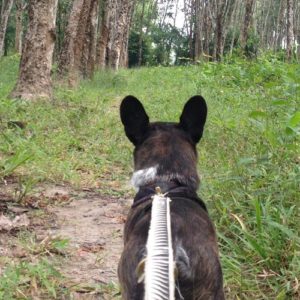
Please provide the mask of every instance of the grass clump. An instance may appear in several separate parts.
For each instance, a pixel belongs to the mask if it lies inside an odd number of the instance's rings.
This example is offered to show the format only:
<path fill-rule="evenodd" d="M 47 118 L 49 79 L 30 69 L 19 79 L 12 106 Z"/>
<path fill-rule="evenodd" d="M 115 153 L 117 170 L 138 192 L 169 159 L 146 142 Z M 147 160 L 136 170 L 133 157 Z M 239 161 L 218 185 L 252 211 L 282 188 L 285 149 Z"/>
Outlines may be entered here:
<path fill-rule="evenodd" d="M 61 299 L 66 293 L 65 289 L 59 285 L 62 277 L 58 271 L 46 260 L 41 260 L 35 263 L 25 262 L 21 262 L 17 264 L 12 264 L 7 267 L 1 277 L 0 284 L 0 299 L 6 300 L 17 299 L 30 299 L 30 295 L 34 297 L 41 297 L 44 299 Z"/>
<path fill-rule="evenodd" d="M 208 63 L 186 67 L 158 67 L 122 70 L 118 74 L 107 72 L 97 73 L 92 81 L 83 81 L 75 90 L 56 84 L 53 102 L 22 103 L 6 99 L 16 79 L 16 58 L 9 58 L 0 60 L 0 67 L 4 70 L 0 75 L 1 86 L 6 86 L 0 93 L 0 171 L 2 177 L 12 174 L 33 182 L 44 181 L 60 182 L 65 181 L 78 186 L 93 186 L 110 195 L 123 195 L 130 191 L 127 184 L 132 168 L 132 147 L 125 137 L 119 118 L 119 106 L 124 95 L 133 94 L 143 102 L 151 120 L 177 121 L 187 99 L 196 94 L 202 94 L 208 102 L 208 118 L 203 139 L 199 146 L 199 169 L 202 176 L 201 194 L 206 203 L 218 230 L 221 256 L 228 299 L 297 299 L 299 295 L 300 261 L 299 235 L 300 145 L 300 66 L 296 64 L 285 64 L 275 59 L 261 58 L 256 61 L 235 60 L 220 64 Z M 24 128 L 7 125 L 12 121 L 27 124 Z"/>

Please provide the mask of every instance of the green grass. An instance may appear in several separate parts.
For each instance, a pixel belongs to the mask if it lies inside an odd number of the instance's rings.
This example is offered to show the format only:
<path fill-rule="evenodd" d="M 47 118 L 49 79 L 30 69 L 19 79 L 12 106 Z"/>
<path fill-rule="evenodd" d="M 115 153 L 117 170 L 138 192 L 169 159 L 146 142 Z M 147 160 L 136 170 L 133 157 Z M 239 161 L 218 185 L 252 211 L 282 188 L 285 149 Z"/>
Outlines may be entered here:
<path fill-rule="evenodd" d="M 42 297 L 45 299 L 63 299 L 62 297 L 67 294 L 67 290 L 59 285 L 62 278 L 61 274 L 46 260 L 40 260 L 37 262 L 21 262 L 17 264 L 10 264 L 6 269 L 0 281 L 0 299 L 6 300 L 21 299 L 32 299 L 27 295 L 34 295 Z"/>
<path fill-rule="evenodd" d="M 124 195 L 132 192 L 127 185 L 132 169 L 132 147 L 125 136 L 119 118 L 119 103 L 125 95 L 132 94 L 140 98 L 152 120 L 162 120 L 177 121 L 187 99 L 194 94 L 202 94 L 207 100 L 209 113 L 203 139 L 199 145 L 199 168 L 202 178 L 200 193 L 208 205 L 211 216 L 218 229 L 221 256 L 228 299 L 299 299 L 300 268 L 299 207 L 300 175 L 300 66 L 296 64 L 285 64 L 271 57 L 250 61 L 234 60 L 221 64 L 209 63 L 186 67 L 159 67 L 123 70 L 118 73 L 97 73 L 92 81 L 84 81 L 75 89 L 70 89 L 56 82 L 53 102 L 23 103 L 6 99 L 16 80 L 18 61 L 17 57 L 0 59 L 0 122 L 0 176 L 17 175 L 25 182 L 68 182 L 76 186 L 92 186 L 109 195 Z M 6 125 L 11 121 L 20 121 L 26 123 L 25 129 Z"/>

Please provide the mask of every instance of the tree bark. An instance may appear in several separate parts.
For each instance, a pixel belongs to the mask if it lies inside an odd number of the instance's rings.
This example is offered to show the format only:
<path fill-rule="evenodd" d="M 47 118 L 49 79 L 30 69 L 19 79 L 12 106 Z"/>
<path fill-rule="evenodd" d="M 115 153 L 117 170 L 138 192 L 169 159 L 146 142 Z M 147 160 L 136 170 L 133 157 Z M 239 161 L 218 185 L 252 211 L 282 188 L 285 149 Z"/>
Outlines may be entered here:
<path fill-rule="evenodd" d="M 88 18 L 84 18 L 84 22 L 79 23 L 81 24 L 85 24 L 86 30 L 85 28 L 84 36 L 82 36 L 83 40 L 81 58 L 81 65 L 79 69 L 81 73 L 84 78 L 92 78 L 94 73 L 95 68 L 96 56 L 96 41 L 97 33 L 98 11 L 98 0 L 86 0 L 84 6 L 85 10 L 84 15 Z M 77 54 L 80 56 L 80 53 Z M 77 50 L 75 47 L 75 51 Z M 88 8 L 89 5 L 89 10 Z"/>
<path fill-rule="evenodd" d="M 255 0 L 246 0 L 245 3 L 245 11 L 244 22 L 241 37 L 241 45 L 244 50 L 247 44 L 249 33 L 249 29 L 250 29 L 253 17 L 253 13 L 255 4 Z"/>
<path fill-rule="evenodd" d="M 29 2 L 28 13 L 29 21 L 20 63 L 19 77 L 15 88 L 11 95 L 12 97 L 30 100 L 34 100 L 40 98 L 50 98 L 52 95 L 52 87 L 50 74 L 52 65 L 52 60 L 55 38 L 55 22 L 56 16 L 57 0 L 30 0 Z"/>
<path fill-rule="evenodd" d="M 135 1 L 131 1 L 130 6 L 128 11 L 127 20 L 128 20 L 124 29 L 123 39 L 121 51 L 120 56 L 119 67 L 126 68 L 128 67 L 128 46 L 130 29 L 132 21 L 133 16 L 134 6 Z"/>
<path fill-rule="evenodd" d="M 203 22 L 203 8 L 200 0 L 195 0 L 195 19 L 194 46 L 194 57 L 195 61 L 199 60 L 203 53 L 203 47 L 202 38 L 203 32 L 202 34 Z"/>
<path fill-rule="evenodd" d="M 23 11 L 25 8 L 25 4 L 24 6 L 23 0 L 17 0 L 15 1 L 16 11 L 16 24 L 15 43 L 15 51 L 20 54 L 22 53 L 22 42 L 23 28 L 22 24 L 23 16 Z"/>
<path fill-rule="evenodd" d="M 112 60 L 112 53 L 111 55 L 113 45 L 113 41 L 114 41 L 117 24 L 118 17 L 119 5 L 118 1 L 121 1 L 119 0 L 109 0 L 110 4 L 109 5 L 109 11 L 108 30 L 108 38 L 106 48 L 106 61 L 105 63 L 108 68 L 111 68 Z"/>
<path fill-rule="evenodd" d="M 226 1 L 224 0 L 219 0 L 217 3 L 217 9 L 216 28 L 216 57 L 217 61 L 221 61 L 222 59 L 223 54 L 224 34 L 224 23 L 226 11 L 225 9 Z"/>
<path fill-rule="evenodd" d="M 111 11 L 111 7 L 112 1 L 110 0 L 103 0 L 103 12 L 101 20 L 101 25 L 99 37 L 97 47 L 97 52 L 96 56 L 97 56 L 96 60 L 96 64 L 100 69 L 104 69 L 106 66 L 107 49 L 109 37 L 109 23 Z"/>
<path fill-rule="evenodd" d="M 65 34 L 62 50 L 60 55 L 58 71 L 61 76 L 69 75 L 69 81 L 70 85 L 76 84 L 80 77 L 86 77 L 91 78 L 93 75 L 95 62 L 96 48 L 96 34 L 98 14 L 98 0 L 74 0 Z"/>
<path fill-rule="evenodd" d="M 285 16 L 286 4 L 286 0 L 281 0 L 280 3 L 280 10 L 278 16 L 277 22 L 276 37 L 274 47 L 275 52 L 278 49 L 282 49 L 282 42 L 283 38 L 285 35 L 285 30 L 283 31 L 284 26 L 285 28 Z"/>
<path fill-rule="evenodd" d="M 264 21 L 262 20 L 261 19 L 262 25 L 260 40 L 260 44 L 263 48 L 267 49 L 268 47 L 268 40 L 267 36 L 268 36 L 267 28 L 267 24 L 271 7 L 272 3 L 271 2 L 271 0 L 268 5 L 267 11 L 268 12 L 264 13 L 265 17 Z"/>
<path fill-rule="evenodd" d="M 291 61 L 292 57 L 293 43 L 294 39 L 293 20 L 293 1 L 291 0 L 287 0 L 287 35 L 286 52 L 286 56 L 288 61 Z"/>
<path fill-rule="evenodd" d="M 8 19 L 10 14 L 13 3 L 13 0 L 4 0 L 1 7 L 0 24 L 0 57 L 3 55 L 4 43 L 7 26 Z"/>
<path fill-rule="evenodd" d="M 232 36 L 230 44 L 230 48 L 229 53 L 230 57 L 232 56 L 234 44 L 237 30 L 239 17 L 239 10 L 238 8 L 239 0 L 238 0 L 235 2 L 234 15 L 233 22 L 232 26 L 233 26 Z"/>
<path fill-rule="evenodd" d="M 68 20 L 68 24 L 66 28 L 62 50 L 60 55 L 59 62 L 58 71 L 60 75 L 67 75 L 68 73 L 75 72 L 78 62 L 78 58 L 75 57 L 75 53 L 74 49 L 78 43 L 77 38 L 77 34 L 82 7 L 84 3 L 84 0 L 74 0 L 72 8 Z"/>
<path fill-rule="evenodd" d="M 118 16 L 116 26 L 114 32 L 114 36 L 112 41 L 112 45 L 110 49 L 110 67 L 115 70 L 118 70 L 118 68 L 124 66 L 124 56 L 127 55 L 127 48 L 126 46 L 128 42 L 128 36 L 129 28 L 131 20 L 131 13 L 133 8 L 134 2 L 133 0 L 119 0 L 119 8 L 117 16 Z"/>
<path fill-rule="evenodd" d="M 205 58 L 206 56 L 207 58 L 211 57 L 212 52 L 210 50 L 210 45 L 212 34 L 212 28 L 213 30 L 212 22 L 212 18 L 210 13 L 210 9 L 208 5 L 205 5 L 204 10 L 203 24 L 204 32 L 204 44 L 203 46 Z"/>
<path fill-rule="evenodd" d="M 142 64 L 142 59 L 143 41 L 143 32 L 144 18 L 145 4 L 145 0 L 142 0 L 142 10 L 140 18 L 139 38 L 138 45 L 138 66 L 141 66 Z"/>

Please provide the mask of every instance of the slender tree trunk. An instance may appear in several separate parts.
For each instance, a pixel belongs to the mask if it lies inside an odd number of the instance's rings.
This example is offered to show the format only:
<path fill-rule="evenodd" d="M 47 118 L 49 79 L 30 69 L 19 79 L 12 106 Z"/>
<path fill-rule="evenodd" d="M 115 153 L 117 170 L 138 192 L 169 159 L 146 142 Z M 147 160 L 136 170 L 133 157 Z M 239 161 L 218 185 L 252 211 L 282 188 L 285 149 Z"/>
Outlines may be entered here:
<path fill-rule="evenodd" d="M 78 81 L 80 76 L 92 78 L 94 69 L 96 50 L 96 34 L 98 11 L 98 0 L 74 0 L 67 27 L 65 32 L 65 36 L 61 54 L 60 57 L 58 70 L 60 75 L 64 76 L 68 74 L 70 85 L 74 85 Z"/>
<path fill-rule="evenodd" d="M 25 8 L 25 4 L 24 6 L 23 0 L 17 0 L 15 1 L 16 11 L 16 24 L 15 43 L 15 51 L 20 54 L 22 53 L 22 42 L 23 28 L 22 24 L 23 16 L 23 11 Z"/>
<path fill-rule="evenodd" d="M 4 0 L 1 7 L 0 24 L 0 57 L 3 55 L 4 43 L 7 26 L 8 19 L 10 14 L 13 3 L 13 0 Z"/>
<path fill-rule="evenodd" d="M 291 0 L 287 0 L 287 37 L 286 52 L 286 56 L 288 61 L 291 61 L 292 57 L 292 54 L 294 37 L 293 32 L 294 34 L 293 25 L 293 1 Z"/>
<path fill-rule="evenodd" d="M 81 24 L 85 24 L 85 31 L 81 32 L 83 33 L 81 40 L 83 41 L 82 45 L 81 62 L 79 69 L 81 73 L 84 78 L 92 78 L 94 73 L 96 57 L 96 41 L 97 33 L 98 11 L 98 0 L 86 0 L 84 7 L 85 8 Z M 78 57 L 81 55 L 78 53 Z M 77 48 L 75 48 L 76 53 Z"/>
<path fill-rule="evenodd" d="M 109 38 L 109 21 L 111 13 L 111 7 L 112 1 L 110 0 L 103 0 L 101 24 L 100 34 L 99 35 L 97 47 L 97 52 L 96 57 L 97 55 L 96 61 L 97 67 L 98 65 L 100 69 L 104 69 L 106 67 L 106 63 L 107 49 Z"/>
<path fill-rule="evenodd" d="M 195 51 L 194 49 L 195 57 L 195 61 L 199 60 L 203 53 L 202 33 L 203 23 L 203 8 L 200 0 L 195 0 L 195 32 L 194 39 L 195 39 L 194 43 Z"/>
<path fill-rule="evenodd" d="M 249 33 L 249 29 L 250 29 L 253 17 L 253 13 L 255 4 L 255 0 L 246 0 L 245 3 L 245 12 L 243 28 L 241 36 L 241 45 L 244 50 L 247 44 Z"/>
<path fill-rule="evenodd" d="M 119 0 L 109 0 L 110 2 L 109 8 L 110 14 L 109 12 L 108 29 L 108 39 L 106 47 L 106 60 L 105 65 L 109 68 L 111 68 L 112 62 L 112 52 L 113 44 L 116 32 L 118 16 L 119 8 L 118 1 L 121 1 Z"/>
<path fill-rule="evenodd" d="M 217 61 L 221 61 L 222 59 L 223 54 L 224 34 L 224 25 L 225 13 L 226 13 L 225 9 L 226 1 L 224 0 L 219 0 L 217 3 L 217 9 L 216 28 L 216 57 Z"/>
<path fill-rule="evenodd" d="M 260 39 L 260 44 L 262 48 L 267 49 L 268 49 L 270 45 L 268 45 L 268 34 L 267 27 L 269 19 L 270 10 L 271 10 L 272 3 L 273 2 L 269 1 L 266 13 L 264 10 L 264 20 L 261 20 L 262 25 Z"/>
<path fill-rule="evenodd" d="M 297 60 L 299 63 L 300 57 L 300 4 L 299 2 L 297 3 L 296 1 L 295 10 L 295 15 L 294 19 L 295 23 L 294 29 L 295 27 L 295 39 L 297 42 Z"/>
<path fill-rule="evenodd" d="M 281 22 L 282 16 L 282 1 L 285 1 L 283 0 L 279 0 L 279 5 L 278 12 L 276 20 L 275 30 L 274 35 L 272 42 L 272 48 L 275 53 L 277 46 L 277 41 L 279 33 L 279 27 Z"/>
<path fill-rule="evenodd" d="M 209 6 L 207 4 L 204 9 L 204 22 L 203 27 L 205 31 L 204 32 L 204 49 L 205 55 L 206 57 L 210 57 L 212 53 L 210 50 L 210 45 L 212 34 L 212 18 L 210 12 Z"/>
<path fill-rule="evenodd" d="M 128 10 L 127 20 L 128 20 L 126 25 L 124 29 L 123 41 L 121 51 L 119 65 L 119 67 L 127 68 L 128 66 L 128 47 L 130 28 L 133 16 L 134 6 L 135 2 L 134 0 L 130 2 L 130 6 Z"/>
<path fill-rule="evenodd" d="M 188 29 L 189 35 L 189 40 L 190 57 L 191 60 L 194 60 L 195 55 L 194 50 L 195 50 L 194 43 L 194 39 L 195 33 L 194 35 L 195 28 L 194 23 L 195 23 L 193 19 L 194 12 L 193 7 L 194 9 L 194 5 L 192 3 L 191 6 L 190 17 L 188 26 L 189 30 Z M 193 3 L 195 0 L 190 1 Z"/>
<path fill-rule="evenodd" d="M 82 7 L 84 3 L 84 0 L 74 0 L 70 15 L 69 14 L 68 24 L 66 28 L 65 33 L 62 49 L 60 56 L 58 70 L 59 74 L 64 76 L 71 72 L 75 72 L 77 73 L 77 69 L 78 59 L 75 55 L 74 49 L 77 44 L 77 34 Z M 77 76 L 78 74 L 72 74 Z"/>
<path fill-rule="evenodd" d="M 212 36 L 210 39 L 210 43 L 214 44 L 213 45 L 212 53 L 211 53 L 213 61 L 217 60 L 217 41 L 216 41 L 218 37 L 217 36 L 217 12 L 218 14 L 217 5 L 217 1 L 223 1 L 221 0 L 214 0 L 216 1 L 211 1 L 208 5 L 208 12 L 210 17 L 211 23 L 211 30 L 210 35 Z"/>
<path fill-rule="evenodd" d="M 233 28 L 231 42 L 230 41 L 230 46 L 229 55 L 232 56 L 234 44 L 235 39 L 236 35 L 236 29 L 237 31 L 239 17 L 240 11 L 238 8 L 239 0 L 237 0 L 235 4 L 234 12 L 233 25 L 232 23 Z"/>
<path fill-rule="evenodd" d="M 286 4 L 286 0 L 281 0 L 280 6 L 280 10 L 278 18 L 278 29 L 276 33 L 276 39 L 274 47 L 275 47 L 275 50 L 280 49 L 282 49 L 283 38 L 285 37 L 285 30 L 282 29 L 285 27 L 285 16 Z"/>
<path fill-rule="evenodd" d="M 134 0 L 123 0 L 118 3 L 121 6 L 119 6 L 117 22 L 111 49 L 110 50 L 110 65 L 112 69 L 117 70 L 119 67 L 124 65 L 124 59 L 122 63 L 121 57 L 124 56 L 127 50 L 124 46 L 124 38 L 128 40 L 128 32 L 129 26 L 131 19 L 131 12 L 133 8 Z M 127 43 L 125 39 L 126 45 Z"/>
<path fill-rule="evenodd" d="M 224 53 L 224 46 L 227 39 L 228 34 L 231 24 L 232 26 L 234 12 L 236 11 L 237 0 L 229 0 L 227 3 L 227 8 L 226 10 L 227 12 L 225 16 L 226 17 L 225 22 L 224 30 L 223 47 L 223 55 Z"/>
<path fill-rule="evenodd" d="M 12 93 L 12 97 L 30 100 L 41 98 L 50 98 L 52 94 L 52 87 L 50 74 L 52 65 L 52 60 L 55 38 L 55 24 L 57 4 L 57 0 L 30 0 L 28 10 L 29 23 L 23 47 L 20 65 L 19 76 L 15 89 Z"/>
<path fill-rule="evenodd" d="M 142 59 L 143 41 L 143 32 L 144 18 L 145 4 L 145 0 L 142 0 L 142 10 L 140 20 L 139 40 L 138 43 L 138 66 L 141 66 L 142 64 Z"/>

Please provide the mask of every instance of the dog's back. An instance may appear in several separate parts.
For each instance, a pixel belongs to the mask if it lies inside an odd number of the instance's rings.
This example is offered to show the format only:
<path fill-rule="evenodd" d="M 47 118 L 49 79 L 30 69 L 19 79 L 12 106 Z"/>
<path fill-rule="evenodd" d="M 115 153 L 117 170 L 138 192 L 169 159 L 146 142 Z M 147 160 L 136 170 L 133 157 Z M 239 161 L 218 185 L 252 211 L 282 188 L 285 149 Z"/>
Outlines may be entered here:
<path fill-rule="evenodd" d="M 206 117 L 206 105 L 204 99 L 198 95 L 188 100 L 180 119 L 180 123 L 149 123 L 149 119 L 139 101 L 132 96 L 128 96 L 123 101 L 121 107 L 121 117 L 127 136 L 135 146 L 134 156 L 135 166 L 135 172 L 132 180 L 138 191 L 126 222 L 124 234 L 124 248 L 118 270 L 123 299 L 130 300 L 144 300 L 144 283 L 139 281 L 139 273 L 143 271 L 141 263 L 146 255 L 146 245 L 151 215 L 151 197 L 155 192 L 155 187 L 159 186 L 172 200 L 170 204 L 173 249 L 176 262 L 175 282 L 176 286 L 176 299 L 196 300 L 205 299 L 224 299 L 221 265 L 219 261 L 217 243 L 214 227 L 209 218 L 205 205 L 196 193 L 199 181 L 196 169 L 197 155 L 195 145 L 201 138 Z"/>

